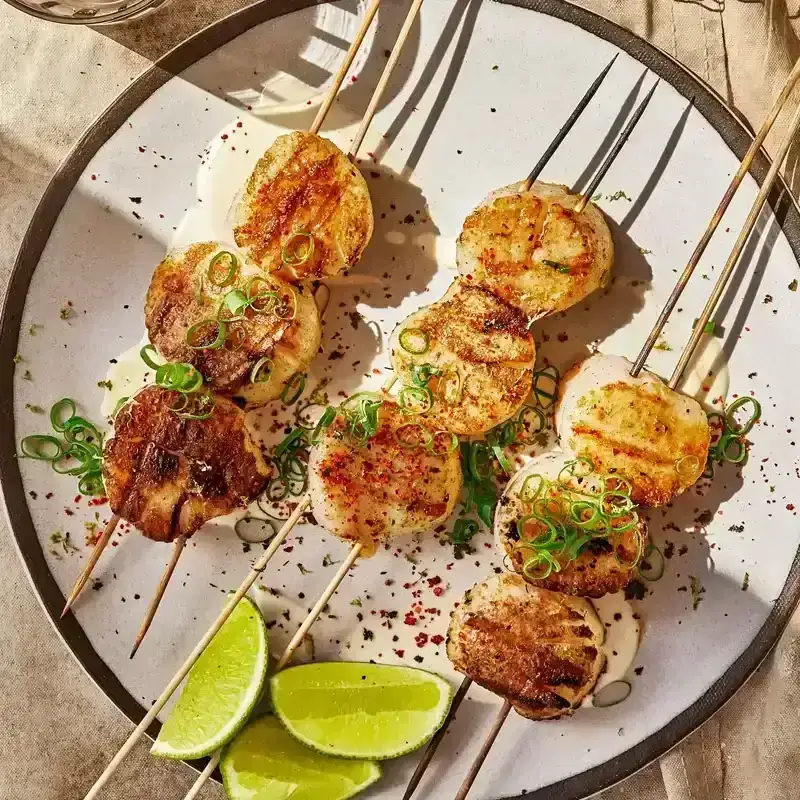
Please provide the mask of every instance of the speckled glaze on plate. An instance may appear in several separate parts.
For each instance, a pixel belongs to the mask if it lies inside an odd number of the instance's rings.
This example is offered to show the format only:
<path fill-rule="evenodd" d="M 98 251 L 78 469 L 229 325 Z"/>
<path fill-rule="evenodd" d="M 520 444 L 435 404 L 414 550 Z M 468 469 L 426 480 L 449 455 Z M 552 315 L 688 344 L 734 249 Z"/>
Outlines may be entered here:
<path fill-rule="evenodd" d="M 38 463 L 15 459 L 18 438 L 47 428 L 46 418 L 25 409 L 71 395 L 97 421 L 108 362 L 141 338 L 143 299 L 151 272 L 168 245 L 205 220 L 215 236 L 234 184 L 278 130 L 306 127 L 337 57 L 357 24 L 358 3 L 327 5 L 267 0 L 226 19 L 184 44 L 136 81 L 86 133 L 51 184 L 30 226 L 12 277 L 0 340 L 0 382 L 14 389 L 0 398 L 4 430 L 0 467 L 8 516 L 32 580 L 58 631 L 90 674 L 126 714 L 137 720 L 211 621 L 228 589 L 238 584 L 252 556 L 227 526 L 211 525 L 187 546 L 149 637 L 133 662 L 126 656 L 169 549 L 129 533 L 117 535 L 94 576 L 103 585 L 81 597 L 73 617 L 57 621 L 64 597 L 87 555 L 83 524 L 108 510 L 74 502 L 75 484 Z M 407 313 L 439 297 L 453 277 L 453 244 L 465 216 L 490 190 L 523 177 L 598 71 L 619 50 L 621 57 L 588 110 L 541 177 L 581 187 L 654 75 L 663 79 L 649 110 L 600 189 L 617 245 L 616 281 L 608 292 L 534 328 L 541 359 L 565 366 L 592 345 L 633 358 L 748 144 L 748 133 L 713 93 L 664 54 L 602 19 L 561 2 L 454 2 L 427 0 L 384 105 L 361 152 L 376 211 L 376 236 L 353 274 L 366 276 L 362 287 L 334 290 L 325 323 L 323 352 L 311 368 L 312 379 L 331 378 L 331 394 L 383 382 L 388 334 Z M 752 434 L 753 454 L 743 474 L 723 469 L 716 480 L 650 516 L 653 539 L 672 552 L 665 576 L 638 605 L 645 627 L 632 694 L 623 704 L 554 723 L 532 724 L 511 715 L 474 789 L 475 798 L 526 797 L 571 800 L 596 792 L 630 774 L 677 743 L 724 703 L 760 663 L 785 626 L 800 592 L 793 408 L 798 379 L 780 356 L 792 346 L 800 238 L 797 208 L 776 193 L 716 318 L 726 335 L 710 359 L 730 377 L 729 397 L 754 391 L 764 405 L 764 420 Z M 447 670 L 441 645 L 449 610 L 466 588 L 501 565 L 488 532 L 475 540 L 475 552 L 458 561 L 444 536 L 405 541 L 356 566 L 313 631 L 318 656 L 373 657 Z M 347 552 L 344 543 L 303 524 L 269 567 L 257 595 L 277 637 L 291 633 Z M 755 195 L 767 165 L 762 157 L 732 205 L 649 366 L 668 375 Z M 465 705 L 419 791 L 421 797 L 450 800 L 476 751 L 497 702 L 477 690 Z M 338 144 L 348 144 L 404 9 L 392 5 L 324 129 Z M 399 799 L 417 755 L 387 764 L 386 775 L 368 796 Z M 70 532 L 76 553 L 50 541 L 55 532 Z M 64 321 L 58 312 L 69 300 L 75 312 Z"/>

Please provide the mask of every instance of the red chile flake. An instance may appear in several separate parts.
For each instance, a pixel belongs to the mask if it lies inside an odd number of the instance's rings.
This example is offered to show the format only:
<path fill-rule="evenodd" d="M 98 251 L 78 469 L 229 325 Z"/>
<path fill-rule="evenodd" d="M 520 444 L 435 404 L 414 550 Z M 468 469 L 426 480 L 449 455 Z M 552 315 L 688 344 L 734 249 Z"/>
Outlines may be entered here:
<path fill-rule="evenodd" d="M 794 505 L 790 503 L 791 504 L 787 504 L 786 509 L 789 511 L 794 511 L 795 506 Z"/>
<path fill-rule="evenodd" d="M 444 587 L 440 586 L 436 586 L 433 590 L 434 595 L 438 597 L 440 597 L 444 592 Z"/>
<path fill-rule="evenodd" d="M 394 649 L 394 651 L 395 655 L 399 658 L 403 658 L 404 656 L 404 650 L 402 649 Z"/>
<path fill-rule="evenodd" d="M 444 637 L 441 635 L 435 635 L 430 638 L 431 643 L 437 646 L 441 645 L 444 641 Z"/>
<path fill-rule="evenodd" d="M 228 134 L 223 134 L 222 133 L 221 138 L 223 141 L 228 139 Z"/>
<path fill-rule="evenodd" d="M 417 634 L 415 638 L 415 642 L 418 648 L 424 647 L 427 643 L 429 638 L 427 633 L 422 632 Z"/>
<path fill-rule="evenodd" d="M 404 618 L 404 624 L 411 626 L 415 626 L 417 621 L 415 616 L 411 613 L 407 613 Z"/>
<path fill-rule="evenodd" d="M 431 588 L 441 583 L 442 581 L 441 577 L 437 576 L 430 578 L 426 581 Z"/>

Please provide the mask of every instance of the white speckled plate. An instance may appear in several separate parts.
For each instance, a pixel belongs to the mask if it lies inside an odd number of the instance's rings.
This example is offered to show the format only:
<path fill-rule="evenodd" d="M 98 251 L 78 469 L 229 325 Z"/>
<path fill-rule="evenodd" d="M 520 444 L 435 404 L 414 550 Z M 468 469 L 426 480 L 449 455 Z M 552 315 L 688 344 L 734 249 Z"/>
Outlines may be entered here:
<path fill-rule="evenodd" d="M 201 224 L 224 238 L 224 214 L 237 184 L 278 131 L 307 126 L 363 9 L 353 0 L 333 6 L 286 0 L 264 0 L 192 38 L 131 86 L 93 126 L 61 168 L 37 210 L 15 268 L 3 318 L 0 364 L 0 413 L 6 432 L 0 451 L 6 509 L 31 578 L 60 634 L 92 676 L 127 715 L 138 720 L 217 612 L 225 591 L 239 584 L 252 557 L 227 525 L 211 525 L 191 539 L 140 655 L 129 662 L 130 644 L 170 550 L 130 532 L 118 534 L 96 570 L 97 591 L 86 591 L 67 620 L 57 621 L 65 595 L 88 554 L 83 524 L 109 512 L 76 501 L 74 480 L 54 475 L 45 464 L 15 459 L 18 438 L 47 428 L 46 418 L 25 409 L 71 395 L 97 421 L 108 362 L 141 339 L 143 299 L 152 270 L 170 244 Z M 608 292 L 534 328 L 542 357 L 564 367 L 596 341 L 602 350 L 634 357 L 748 145 L 748 134 L 715 95 L 667 57 L 609 22 L 556 0 L 505 3 L 428 0 L 361 154 L 376 209 L 376 235 L 354 275 L 365 276 L 363 287 L 334 290 L 325 325 L 325 349 L 312 368 L 310 382 L 329 377 L 333 394 L 383 382 L 388 333 L 410 311 L 439 297 L 453 277 L 453 242 L 467 213 L 489 190 L 522 178 L 595 76 L 616 51 L 622 55 L 589 108 L 544 172 L 542 178 L 582 187 L 643 92 L 658 74 L 663 79 L 646 114 L 602 185 L 602 206 L 613 222 L 618 252 L 615 283 Z M 761 222 L 717 318 L 726 336 L 709 358 L 730 398 L 753 391 L 764 404 L 764 421 L 753 431 L 753 455 L 743 474 L 723 469 L 712 486 L 692 492 L 650 520 L 654 540 L 673 553 L 664 577 L 638 606 L 645 625 L 631 697 L 613 708 L 580 712 L 565 722 L 533 724 L 511 715 L 476 785 L 474 797 L 579 798 L 625 777 L 682 739 L 732 695 L 774 644 L 797 600 L 799 527 L 793 505 L 798 478 L 792 415 L 798 382 L 782 355 L 796 339 L 799 221 L 796 206 L 776 197 Z M 437 637 L 446 633 L 448 611 L 466 588 L 500 565 L 489 534 L 476 538 L 476 553 L 457 561 L 446 538 L 417 537 L 356 566 L 313 631 L 318 655 L 418 663 L 452 676 Z M 264 575 L 263 584 L 281 593 L 257 592 L 277 634 L 290 634 L 347 552 L 346 546 L 312 525 L 302 525 Z M 742 186 L 650 363 L 655 371 L 668 375 L 757 191 L 757 179 Z M 439 800 L 452 798 L 496 707 L 494 697 L 475 691 L 455 722 L 418 795 Z M 336 143 L 348 144 L 407 4 L 386 3 L 377 37 L 371 36 L 324 130 Z M 417 756 L 391 763 L 371 797 L 399 798 Z M 52 544 L 55 531 L 70 534 L 76 553 Z M 690 576 L 705 590 L 693 610 Z M 76 313 L 62 321 L 58 311 L 69 300 Z M 415 626 L 403 625 L 404 616 L 418 603 Z M 754 172 L 760 181 L 767 161 L 761 158 Z M 353 323 L 353 310 L 375 325 Z"/>

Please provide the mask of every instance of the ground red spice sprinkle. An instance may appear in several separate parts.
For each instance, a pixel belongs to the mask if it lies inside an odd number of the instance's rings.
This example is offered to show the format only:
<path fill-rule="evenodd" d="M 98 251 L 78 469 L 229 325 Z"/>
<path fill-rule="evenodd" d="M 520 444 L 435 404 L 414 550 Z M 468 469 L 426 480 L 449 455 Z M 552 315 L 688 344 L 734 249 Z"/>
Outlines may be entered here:
<path fill-rule="evenodd" d="M 437 585 L 441 583 L 442 581 L 441 577 L 437 576 L 434 577 L 427 580 L 428 585 L 432 588 Z"/>
<path fill-rule="evenodd" d="M 397 657 L 402 658 L 404 657 L 404 650 L 402 649 L 394 649 L 393 651 Z"/>
<path fill-rule="evenodd" d="M 416 617 L 411 613 L 407 613 L 404 618 L 404 624 L 411 626 L 415 626 L 417 622 Z"/>
<path fill-rule="evenodd" d="M 45 496 L 46 499 L 50 499 L 53 497 L 53 493 L 52 492 L 48 492 Z"/>
<path fill-rule="evenodd" d="M 428 634 L 422 632 L 417 634 L 415 638 L 415 642 L 418 648 L 424 647 L 427 643 L 429 639 Z"/>
<path fill-rule="evenodd" d="M 228 139 L 228 134 L 223 134 L 222 133 L 221 138 L 223 141 Z"/>
<path fill-rule="evenodd" d="M 433 589 L 434 596 L 440 597 L 444 592 L 444 587 L 438 586 Z"/>
<path fill-rule="evenodd" d="M 74 512 L 73 511 L 69 509 L 65 509 L 65 514 L 68 516 L 74 516 Z"/>
<path fill-rule="evenodd" d="M 437 646 L 442 644 L 444 640 L 444 636 L 438 634 L 433 636 L 430 639 L 431 643 Z"/>
<path fill-rule="evenodd" d="M 242 121 L 238 121 L 236 125 L 237 128 L 242 128 L 243 124 Z"/>
<path fill-rule="evenodd" d="M 790 511 L 794 511 L 795 507 L 792 503 L 786 505 L 786 509 Z"/>
<path fill-rule="evenodd" d="M 82 497 L 81 495 L 76 495 L 74 498 L 73 502 L 75 503 L 79 503 L 81 501 Z"/>
<path fill-rule="evenodd" d="M 109 501 L 106 496 L 94 498 L 88 501 L 88 506 L 96 506 L 103 505 Z M 52 497 L 52 492 L 45 496 L 48 498 Z"/>

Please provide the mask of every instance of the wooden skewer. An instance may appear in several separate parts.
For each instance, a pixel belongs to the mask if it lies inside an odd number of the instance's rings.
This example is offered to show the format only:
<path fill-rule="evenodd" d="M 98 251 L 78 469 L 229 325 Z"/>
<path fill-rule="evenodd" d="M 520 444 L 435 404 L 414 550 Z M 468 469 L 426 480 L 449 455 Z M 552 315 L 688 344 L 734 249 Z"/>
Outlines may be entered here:
<path fill-rule="evenodd" d="M 312 135 L 318 133 L 335 99 L 337 94 L 351 67 L 354 59 L 379 8 L 381 0 L 374 0 L 365 15 L 360 27 L 337 74 L 324 102 L 320 108 L 309 130 Z"/>
<path fill-rule="evenodd" d="M 283 669 L 291 659 L 304 640 L 306 635 L 346 575 L 362 549 L 362 545 L 360 543 L 353 546 L 348 556 L 332 580 L 317 601 L 294 636 L 288 644 L 276 665 L 273 674 Z M 214 771 L 220 760 L 221 751 L 217 751 L 212 756 L 208 764 L 183 800 L 194 800 L 201 787 Z"/>
<path fill-rule="evenodd" d="M 653 347 L 661 334 L 666 323 L 681 296 L 704 252 L 741 183 L 748 172 L 756 155 L 762 146 L 792 90 L 800 78 L 800 59 L 798 59 L 768 115 L 753 141 L 690 258 L 668 300 L 660 314 L 638 356 L 630 374 L 635 378 L 640 373 Z"/>
<path fill-rule="evenodd" d="M 259 577 L 270 560 L 310 505 L 309 497 L 304 497 L 273 539 L 267 549 L 254 563 L 250 572 L 234 595 L 230 599 L 220 614 L 195 647 L 140 722 L 86 795 L 84 800 L 94 800 L 127 755 L 156 718 L 158 714 L 182 682 L 192 667 L 233 611 L 239 602 Z"/>
<path fill-rule="evenodd" d="M 469 793 L 475 780 L 499 733 L 512 707 L 510 702 L 506 700 L 495 718 L 493 725 L 461 786 L 454 800 L 465 800 Z"/>
<path fill-rule="evenodd" d="M 358 543 L 351 548 L 350 552 L 338 571 L 321 595 L 288 645 L 278 662 L 275 669 L 276 672 L 284 668 L 291 659 L 295 651 L 302 643 L 307 633 L 335 592 L 362 550 L 362 544 Z"/>
<path fill-rule="evenodd" d="M 374 0 L 365 15 L 343 62 L 309 130 L 313 134 L 318 133 L 346 77 L 370 27 L 379 9 L 381 0 Z M 185 545 L 185 539 L 181 537 L 175 541 L 175 548 L 165 570 L 162 578 L 151 601 L 144 619 L 141 625 L 134 645 L 130 654 L 130 658 L 134 657 L 148 631 L 163 596 Z"/>
<path fill-rule="evenodd" d="M 87 583 L 96 564 L 109 542 L 120 519 L 119 515 L 114 514 L 109 520 L 106 525 L 101 536 L 96 543 L 86 565 L 77 579 L 72 589 L 61 614 L 61 619 L 67 614 Z"/>
<path fill-rule="evenodd" d="M 584 209 L 602 180 L 627 141 L 647 107 L 660 82 L 657 80 L 636 110 L 628 122 L 601 166 L 584 192 L 574 211 L 580 214 Z"/>
<path fill-rule="evenodd" d="M 386 65 L 374 92 L 357 133 L 351 145 L 348 155 L 351 159 L 355 158 L 362 144 L 389 81 L 399 59 L 403 48 L 422 4 L 423 0 L 414 0 L 408 13 Z"/>
<path fill-rule="evenodd" d="M 704 332 L 705 327 L 714 311 L 732 276 L 741 255 L 765 204 L 790 147 L 800 128 L 800 106 L 798 106 L 791 121 L 789 129 L 778 150 L 766 177 L 726 263 L 702 312 L 695 325 L 690 339 L 683 351 L 668 384 L 670 388 L 675 389 L 680 381 L 683 373 Z"/>
<path fill-rule="evenodd" d="M 403 796 L 403 800 L 410 800 L 435 754 L 446 733 L 448 727 L 465 697 L 472 683 L 471 677 L 464 677 L 454 697 L 446 718 L 442 725 L 428 744 L 424 753 L 409 783 Z"/>
<path fill-rule="evenodd" d="M 597 91 L 619 55 L 615 54 L 613 58 L 598 76 L 586 92 L 567 120 L 558 132 L 545 151 L 540 159 L 532 169 L 522 187 L 522 191 L 529 191 L 533 183 L 539 175 L 544 167 L 568 134 Z"/>
<path fill-rule="evenodd" d="M 145 616 L 142 622 L 129 657 L 132 659 L 136 654 L 144 638 L 147 633 L 180 557 L 185 547 L 187 539 L 185 536 L 179 536 L 175 541 L 172 555 L 166 567 L 155 593 L 149 605 Z"/>

